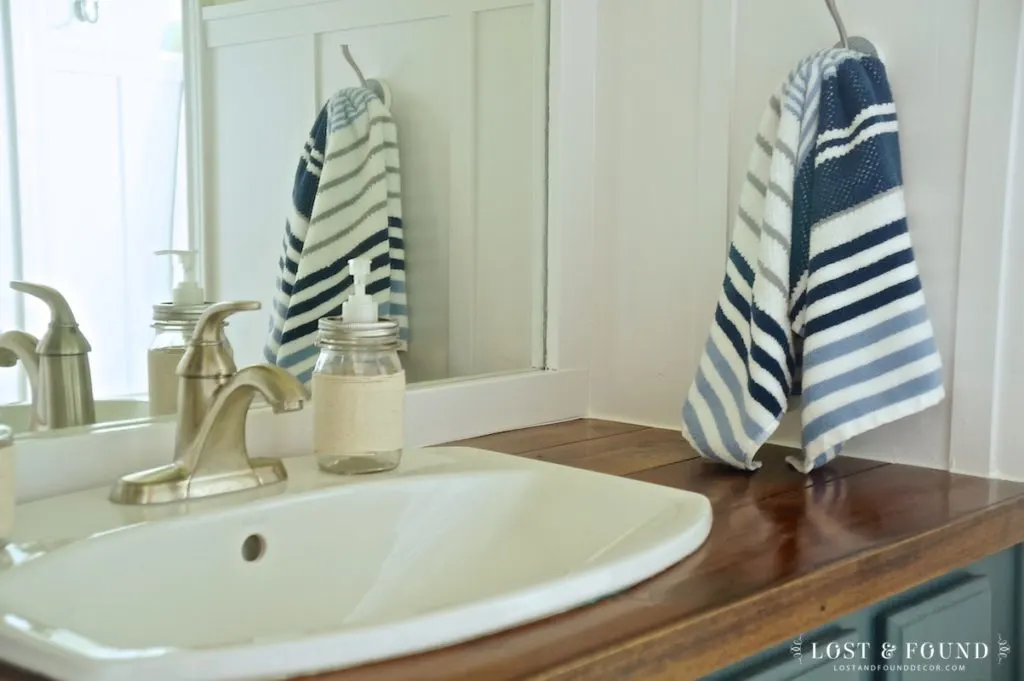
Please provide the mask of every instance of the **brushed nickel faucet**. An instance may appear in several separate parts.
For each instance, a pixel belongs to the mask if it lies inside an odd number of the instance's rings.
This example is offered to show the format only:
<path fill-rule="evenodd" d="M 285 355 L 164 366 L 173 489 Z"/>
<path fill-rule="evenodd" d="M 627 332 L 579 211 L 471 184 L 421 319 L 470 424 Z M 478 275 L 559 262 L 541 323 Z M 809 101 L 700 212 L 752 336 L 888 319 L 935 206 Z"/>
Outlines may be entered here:
<path fill-rule="evenodd" d="M 0 334 L 0 367 L 14 367 L 19 360 L 28 376 L 32 397 L 30 430 L 38 431 L 93 424 L 96 419 L 88 354 L 92 348 L 79 328 L 74 315 L 65 298 L 52 287 L 13 280 L 10 285 L 13 290 L 39 298 L 49 306 L 51 315 L 49 327 L 41 339 L 23 331 L 13 330 Z"/>
<path fill-rule="evenodd" d="M 261 309 L 258 301 L 222 302 L 211 306 L 199 318 L 189 346 L 178 366 L 178 407 L 174 459 L 171 464 L 125 476 L 117 481 L 111 491 L 110 500 L 121 504 L 150 504 L 201 498 L 265 486 L 286 480 L 287 473 L 280 459 L 250 457 L 246 446 L 245 427 L 248 411 L 256 394 L 262 395 L 275 413 L 299 411 L 308 397 L 305 387 L 292 375 L 276 366 L 256 365 L 237 370 L 224 331 L 226 318 L 235 312 Z"/>

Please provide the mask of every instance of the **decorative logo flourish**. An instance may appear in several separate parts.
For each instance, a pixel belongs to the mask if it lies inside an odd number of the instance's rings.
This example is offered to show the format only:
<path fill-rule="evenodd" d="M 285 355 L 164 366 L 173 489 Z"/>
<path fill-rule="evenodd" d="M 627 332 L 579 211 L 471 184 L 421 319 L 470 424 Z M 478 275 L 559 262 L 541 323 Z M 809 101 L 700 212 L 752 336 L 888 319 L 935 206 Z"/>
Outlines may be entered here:
<path fill-rule="evenodd" d="M 1008 657 L 1011 651 L 1011 647 L 1007 641 L 999 633 L 998 638 L 998 664 L 1002 664 L 1004 660 Z"/>
<path fill-rule="evenodd" d="M 802 664 L 802 660 L 803 654 L 802 650 L 803 646 L 803 634 L 800 634 L 797 638 L 793 640 L 790 649 L 790 651 L 799 664 Z"/>

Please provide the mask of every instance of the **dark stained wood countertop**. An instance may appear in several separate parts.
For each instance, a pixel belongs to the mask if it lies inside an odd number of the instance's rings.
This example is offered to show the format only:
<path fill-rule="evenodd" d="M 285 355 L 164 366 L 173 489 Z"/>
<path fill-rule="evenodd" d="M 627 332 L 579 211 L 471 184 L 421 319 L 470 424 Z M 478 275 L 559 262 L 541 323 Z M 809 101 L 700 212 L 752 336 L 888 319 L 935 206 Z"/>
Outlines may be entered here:
<path fill-rule="evenodd" d="M 763 469 L 751 474 L 704 462 L 681 438 L 680 433 L 606 421 L 582 420 L 483 437 L 458 443 L 652 482 L 702 493 L 712 501 L 715 516 L 709 539 L 696 553 L 654 578 L 601 602 L 513 630 L 438 651 L 307 678 L 311 681 L 618 681 L 628 680 L 681 681 L 696 679 L 782 641 L 1024 541 L 1024 485 L 842 457 L 806 477 L 783 462 L 784 448 L 768 447 L 762 452 Z M 0 667 L 0 681 L 35 681 L 36 677 Z"/>

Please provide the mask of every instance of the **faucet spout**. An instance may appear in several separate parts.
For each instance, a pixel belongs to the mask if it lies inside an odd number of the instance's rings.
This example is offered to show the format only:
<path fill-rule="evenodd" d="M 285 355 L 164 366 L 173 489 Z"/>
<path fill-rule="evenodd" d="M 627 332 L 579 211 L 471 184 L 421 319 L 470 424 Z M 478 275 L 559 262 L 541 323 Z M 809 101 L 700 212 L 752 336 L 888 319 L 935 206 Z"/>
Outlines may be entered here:
<path fill-rule="evenodd" d="M 243 395 L 248 394 L 250 403 L 255 394 L 261 394 L 271 407 L 275 414 L 298 411 L 302 409 L 305 402 L 308 398 L 308 392 L 301 382 L 292 375 L 279 367 L 271 365 L 257 365 L 240 369 L 224 386 L 220 392 L 225 402 L 236 392 L 241 391 Z M 217 406 L 216 398 L 210 410 L 212 416 Z"/>
<path fill-rule="evenodd" d="M 34 392 L 39 370 L 39 356 L 36 350 L 38 343 L 38 339 L 30 334 L 19 330 L 12 330 L 0 334 L 0 367 L 13 367 L 20 360 L 28 376 Z"/>
<path fill-rule="evenodd" d="M 276 366 L 260 365 L 245 368 L 239 371 L 217 390 L 195 436 L 184 450 L 180 451 L 177 463 L 190 473 L 192 478 L 211 478 L 231 476 L 243 471 L 255 473 L 247 448 L 245 433 L 246 415 L 255 396 L 262 395 L 275 413 L 300 411 L 308 397 L 305 387 L 292 375 Z"/>
<path fill-rule="evenodd" d="M 0 333 L 0 367 L 13 367 L 20 361 L 28 378 L 33 406 L 29 426 L 32 431 L 40 427 L 40 418 L 36 407 L 39 395 L 40 362 L 37 348 L 39 340 L 34 336 L 19 329 Z"/>

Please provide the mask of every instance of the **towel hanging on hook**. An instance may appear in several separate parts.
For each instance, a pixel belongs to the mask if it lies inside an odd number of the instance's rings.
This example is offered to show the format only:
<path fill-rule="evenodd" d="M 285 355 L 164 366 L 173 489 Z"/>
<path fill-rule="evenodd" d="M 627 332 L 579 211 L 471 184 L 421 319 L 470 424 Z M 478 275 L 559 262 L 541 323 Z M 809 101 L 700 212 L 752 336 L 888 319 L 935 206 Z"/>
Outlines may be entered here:
<path fill-rule="evenodd" d="M 356 62 L 352 54 L 348 44 L 342 44 L 341 48 L 343 56 L 356 75 L 360 85 L 374 92 L 381 100 L 388 109 L 390 109 L 392 100 L 390 89 L 384 81 L 379 79 L 366 79 L 362 71 Z"/>
<path fill-rule="evenodd" d="M 878 56 L 878 51 L 869 39 L 859 36 L 849 37 L 846 28 L 840 14 L 835 0 L 825 0 L 826 5 L 830 12 L 840 36 L 840 40 L 836 46 L 854 50 L 872 56 Z"/>

